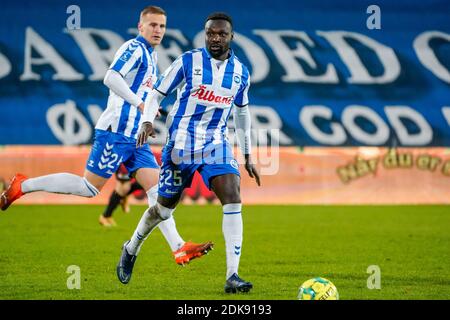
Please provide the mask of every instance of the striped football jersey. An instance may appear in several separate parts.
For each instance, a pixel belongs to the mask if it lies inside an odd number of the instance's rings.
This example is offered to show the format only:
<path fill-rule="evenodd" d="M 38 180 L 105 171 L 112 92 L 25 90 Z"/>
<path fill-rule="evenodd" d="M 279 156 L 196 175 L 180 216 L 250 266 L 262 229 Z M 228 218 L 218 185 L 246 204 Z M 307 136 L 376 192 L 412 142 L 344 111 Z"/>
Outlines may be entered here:
<path fill-rule="evenodd" d="M 157 79 L 157 57 L 156 52 L 152 47 L 141 35 L 124 43 L 116 53 L 110 68 L 120 73 L 131 90 L 144 101 Z M 141 120 L 141 114 L 136 106 L 133 106 L 122 98 L 110 90 L 108 100 L 107 107 L 99 119 L 96 125 L 95 129 L 105 130 L 124 135 L 128 137 L 136 139 L 137 134 Z"/>
<path fill-rule="evenodd" d="M 196 151 L 205 148 L 209 143 L 222 144 L 227 138 L 227 121 L 234 105 L 241 107 L 248 105 L 248 92 L 250 84 L 250 77 L 248 69 L 235 55 L 232 50 L 228 59 L 221 63 L 213 58 L 205 48 L 191 50 L 185 53 L 177 59 L 171 65 L 158 80 L 154 88 L 166 96 L 177 88 L 177 99 L 168 116 L 168 142 L 173 142 L 176 149 Z"/>

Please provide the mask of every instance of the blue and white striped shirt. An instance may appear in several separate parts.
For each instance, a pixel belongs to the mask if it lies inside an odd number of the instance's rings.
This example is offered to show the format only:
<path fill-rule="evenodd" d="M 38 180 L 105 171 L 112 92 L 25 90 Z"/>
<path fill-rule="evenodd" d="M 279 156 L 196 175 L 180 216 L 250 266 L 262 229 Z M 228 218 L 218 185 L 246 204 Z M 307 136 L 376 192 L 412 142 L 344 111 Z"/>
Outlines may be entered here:
<path fill-rule="evenodd" d="M 151 46 L 141 35 L 124 43 L 116 53 L 110 68 L 120 73 L 131 90 L 140 98 L 144 101 L 157 79 L 157 58 L 156 53 Z M 99 119 L 96 125 L 95 129 L 107 130 L 136 139 L 141 119 L 141 113 L 136 106 L 133 106 L 111 90 L 110 89 L 107 107 Z"/>
<path fill-rule="evenodd" d="M 248 91 L 250 84 L 250 77 L 248 69 L 231 51 L 230 57 L 219 66 L 215 65 L 217 60 L 212 58 L 206 48 L 192 50 L 185 53 L 176 60 L 172 64 L 159 79 L 155 85 L 155 89 L 161 93 L 166 95 L 178 88 L 177 99 L 168 116 L 169 142 L 173 142 L 176 149 L 196 151 L 205 148 L 209 143 L 222 144 L 227 138 L 227 121 L 234 105 L 242 107 L 248 104 Z"/>

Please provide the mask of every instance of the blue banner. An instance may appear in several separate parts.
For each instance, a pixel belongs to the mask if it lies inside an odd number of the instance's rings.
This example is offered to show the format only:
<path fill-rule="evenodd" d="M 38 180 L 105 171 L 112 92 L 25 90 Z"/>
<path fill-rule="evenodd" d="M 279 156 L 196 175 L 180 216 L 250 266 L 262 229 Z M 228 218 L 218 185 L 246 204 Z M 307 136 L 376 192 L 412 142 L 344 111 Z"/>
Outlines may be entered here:
<path fill-rule="evenodd" d="M 254 129 L 272 129 L 262 143 L 276 140 L 282 145 L 317 146 L 450 146 L 450 1 L 378 1 L 374 6 L 370 1 L 332 0 L 276 1 L 229 1 L 219 4 L 207 1 L 155 0 L 151 4 L 163 7 L 168 13 L 168 29 L 161 45 L 157 48 L 160 70 L 164 70 L 180 53 L 204 45 L 203 26 L 208 13 L 224 10 L 233 17 L 235 34 L 233 46 L 237 55 L 250 68 L 252 85 L 249 93 Z M 88 144 L 92 142 L 93 128 L 106 103 L 108 92 L 102 81 L 115 52 L 122 43 L 136 35 L 139 12 L 149 3 L 141 1 L 8 1 L 2 1 L 0 13 L 0 145 L 19 144 Z M 163 143 L 165 130 L 162 119 L 156 124 L 159 132 L 158 143 Z M 166 102 L 169 108 L 173 97 Z"/>

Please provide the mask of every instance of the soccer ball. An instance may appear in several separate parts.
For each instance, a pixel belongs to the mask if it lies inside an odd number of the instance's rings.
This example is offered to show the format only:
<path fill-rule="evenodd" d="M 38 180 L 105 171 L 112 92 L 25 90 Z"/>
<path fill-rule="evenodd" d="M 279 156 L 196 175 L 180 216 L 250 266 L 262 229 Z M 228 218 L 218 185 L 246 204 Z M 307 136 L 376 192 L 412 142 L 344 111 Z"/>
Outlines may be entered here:
<path fill-rule="evenodd" d="M 339 300 L 339 295 L 337 289 L 334 284 L 330 281 L 324 278 L 316 277 L 317 278 L 310 279 L 303 283 L 299 289 L 298 300 Z"/>

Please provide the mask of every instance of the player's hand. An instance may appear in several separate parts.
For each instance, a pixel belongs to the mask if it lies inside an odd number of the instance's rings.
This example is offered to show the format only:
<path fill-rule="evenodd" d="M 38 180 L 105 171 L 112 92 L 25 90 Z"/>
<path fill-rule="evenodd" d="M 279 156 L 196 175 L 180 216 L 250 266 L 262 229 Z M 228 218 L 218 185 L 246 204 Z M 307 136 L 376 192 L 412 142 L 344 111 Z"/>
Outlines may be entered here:
<path fill-rule="evenodd" d="M 162 108 L 161 105 L 158 110 L 157 114 L 155 118 L 159 118 L 161 116 L 161 112 Z"/>
<path fill-rule="evenodd" d="M 251 159 L 250 155 L 245 155 L 245 168 L 247 171 L 250 177 L 255 179 L 258 186 L 260 186 L 261 185 L 260 178 L 259 174 L 256 168 L 252 162 Z"/>
<path fill-rule="evenodd" d="M 150 135 L 152 138 L 156 137 L 156 136 L 152 123 L 148 122 L 144 122 L 141 126 L 138 135 L 136 143 L 137 148 L 138 147 L 140 147 L 147 143 L 147 140 Z"/>

